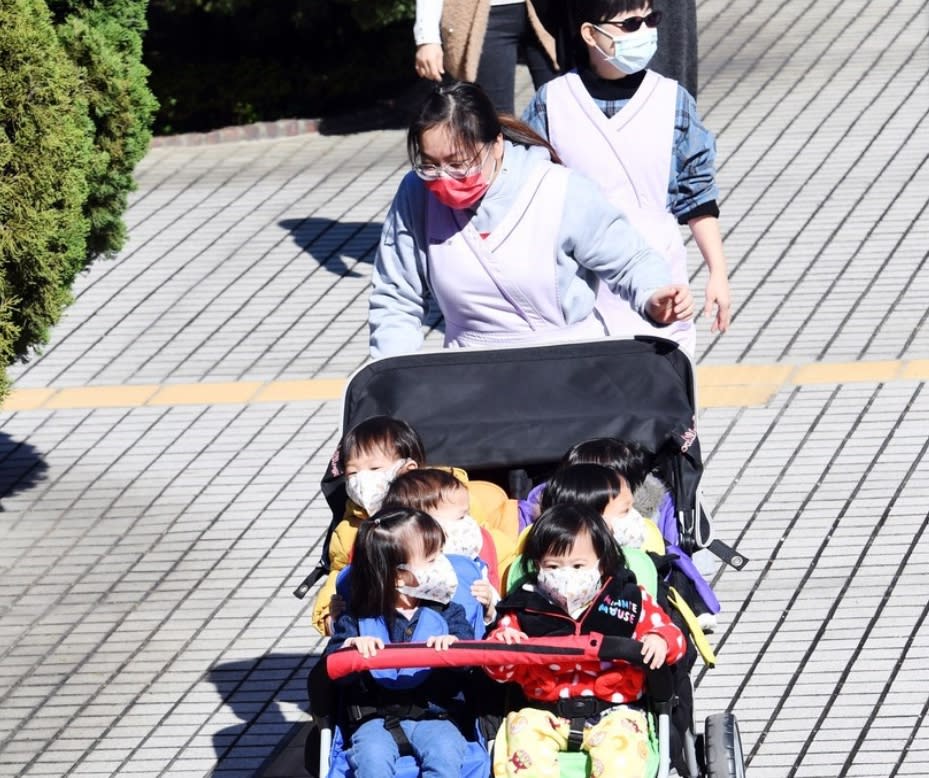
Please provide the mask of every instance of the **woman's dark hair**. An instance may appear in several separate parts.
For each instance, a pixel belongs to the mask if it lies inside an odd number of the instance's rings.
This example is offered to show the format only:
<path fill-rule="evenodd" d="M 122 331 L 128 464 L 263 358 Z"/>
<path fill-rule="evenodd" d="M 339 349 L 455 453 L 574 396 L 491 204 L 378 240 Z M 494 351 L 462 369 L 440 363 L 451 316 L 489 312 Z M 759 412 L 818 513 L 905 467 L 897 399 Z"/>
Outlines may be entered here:
<path fill-rule="evenodd" d="M 594 463 L 610 468 L 624 477 L 633 491 L 642 485 L 654 466 L 654 457 L 651 451 L 642 445 L 634 442 L 627 442 L 612 438 L 597 438 L 578 443 L 567 452 L 562 459 L 560 467 L 583 463 Z"/>
<path fill-rule="evenodd" d="M 397 459 L 412 459 L 419 467 L 425 463 L 425 453 L 422 441 L 414 429 L 404 421 L 388 416 L 375 416 L 358 423 L 342 438 L 339 449 L 340 465 L 343 472 L 350 456 L 382 450 L 395 455 Z"/>
<path fill-rule="evenodd" d="M 560 159 L 552 146 L 529 126 L 513 117 L 498 114 L 491 100 L 477 84 L 466 82 L 454 82 L 437 86 L 426 99 L 410 126 L 407 139 L 407 149 L 411 164 L 418 164 L 421 152 L 421 138 L 425 131 L 441 125 L 447 125 L 452 135 L 460 143 L 460 151 L 467 156 L 476 157 L 482 146 L 492 142 L 501 134 L 512 143 L 525 146 L 541 146 L 547 149 L 553 161 L 560 163 Z"/>
<path fill-rule="evenodd" d="M 585 23 L 597 24 L 611 19 L 618 14 L 643 10 L 653 5 L 652 0 L 574 0 L 571 8 L 574 22 L 578 28 Z"/>
<path fill-rule="evenodd" d="M 624 478 L 617 471 L 596 463 L 582 463 L 561 468 L 549 480 L 543 492 L 540 506 L 543 511 L 552 506 L 565 503 L 587 506 L 602 515 L 608 503 L 622 492 Z"/>
<path fill-rule="evenodd" d="M 584 66 L 589 66 L 589 49 L 580 34 L 580 26 L 586 23 L 597 24 L 610 19 L 619 14 L 643 10 L 653 6 L 652 0 L 574 0 L 570 4 L 570 28 L 573 36 L 575 57 L 578 64 Z"/>
<path fill-rule="evenodd" d="M 600 563 L 600 571 L 605 578 L 625 566 L 623 554 L 602 517 L 590 507 L 576 504 L 563 503 L 554 505 L 543 512 L 537 521 L 532 524 L 525 539 L 522 556 L 525 569 L 532 579 L 536 579 L 542 558 L 547 554 L 561 555 L 570 552 L 577 538 L 585 533 L 589 536 Z"/>
<path fill-rule="evenodd" d="M 464 483 L 447 471 L 434 468 L 416 468 L 400 475 L 392 481 L 385 496 L 382 508 L 395 507 L 410 508 L 429 513 L 441 503 L 449 499 L 458 490 L 467 488 Z"/>
<path fill-rule="evenodd" d="M 353 548 L 351 566 L 349 572 L 350 597 L 349 610 L 355 618 L 384 617 L 391 623 L 395 612 L 397 593 L 396 583 L 399 565 L 409 563 L 408 549 L 414 542 L 421 542 L 426 556 L 440 552 L 445 542 L 444 533 L 437 521 L 421 511 L 405 508 L 381 509 L 369 519 L 361 523 Z"/>

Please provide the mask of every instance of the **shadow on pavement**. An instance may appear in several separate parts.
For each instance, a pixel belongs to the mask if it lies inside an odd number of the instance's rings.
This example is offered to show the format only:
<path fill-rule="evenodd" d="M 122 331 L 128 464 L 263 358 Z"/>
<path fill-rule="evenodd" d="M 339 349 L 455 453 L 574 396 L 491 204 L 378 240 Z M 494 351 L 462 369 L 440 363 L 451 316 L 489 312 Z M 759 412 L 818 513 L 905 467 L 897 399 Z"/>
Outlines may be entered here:
<path fill-rule="evenodd" d="M 287 719 L 281 705 L 308 710 L 306 681 L 309 670 L 318 658 L 318 654 L 301 654 L 270 654 L 260 657 L 218 664 L 210 669 L 209 678 L 224 702 L 239 721 L 213 734 L 213 745 L 216 756 L 216 766 L 211 775 L 238 774 L 263 775 L 284 752 L 306 722 Z"/>
<path fill-rule="evenodd" d="M 333 274 L 346 277 L 361 277 L 357 271 L 350 269 L 350 263 L 362 262 L 372 264 L 382 229 L 382 222 L 342 222 L 324 218 L 308 217 L 303 219 L 295 218 L 281 220 L 278 225 L 291 233 L 294 243 L 311 257 L 323 268 Z"/>
<path fill-rule="evenodd" d="M 420 107 L 434 86 L 432 82 L 419 80 L 401 91 L 398 95 L 376 101 L 370 107 L 344 115 L 320 119 L 318 130 L 321 135 L 338 135 L 351 134 L 368 131 L 390 129 L 407 129 L 415 113 Z"/>
<path fill-rule="evenodd" d="M 40 452 L 30 444 L 16 440 L 0 430 L 0 511 L 3 510 L 2 499 L 27 491 L 45 479 L 47 465 Z"/>

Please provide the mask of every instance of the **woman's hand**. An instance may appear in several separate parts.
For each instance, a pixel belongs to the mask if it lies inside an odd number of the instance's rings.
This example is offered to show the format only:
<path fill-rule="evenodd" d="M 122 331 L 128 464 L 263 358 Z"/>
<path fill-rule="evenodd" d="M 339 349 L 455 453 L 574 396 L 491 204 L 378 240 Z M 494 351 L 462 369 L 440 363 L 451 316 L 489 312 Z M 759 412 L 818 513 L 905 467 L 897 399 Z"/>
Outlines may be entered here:
<path fill-rule="evenodd" d="M 663 287 L 653 293 L 646 304 L 646 310 L 649 317 L 656 323 L 665 325 L 680 321 L 686 321 L 692 319 L 694 312 L 694 302 L 689 287 L 685 284 L 676 284 Z"/>
<path fill-rule="evenodd" d="M 714 304 L 716 307 L 716 315 L 711 324 L 711 333 L 726 333 L 730 323 L 730 310 L 731 306 L 729 281 L 725 271 L 711 272 L 705 290 L 705 296 L 704 317 L 712 318 Z"/>
<path fill-rule="evenodd" d="M 444 58 L 442 46 L 436 43 L 427 43 L 417 47 L 415 58 L 415 71 L 419 77 L 434 81 L 440 81 L 445 72 L 444 65 Z"/>
<path fill-rule="evenodd" d="M 453 635 L 440 635 L 427 637 L 426 646 L 435 648 L 438 651 L 443 651 L 448 649 L 450 645 L 458 641 L 458 637 Z"/>
<path fill-rule="evenodd" d="M 384 642 L 378 637 L 360 636 L 347 639 L 342 646 L 347 647 L 353 646 L 366 658 L 372 657 L 376 655 L 378 650 L 384 648 Z"/>
<path fill-rule="evenodd" d="M 656 633 L 650 633 L 645 635 L 642 641 L 643 646 L 641 654 L 646 665 L 652 669 L 658 669 L 664 664 L 668 649 L 665 639 Z"/>

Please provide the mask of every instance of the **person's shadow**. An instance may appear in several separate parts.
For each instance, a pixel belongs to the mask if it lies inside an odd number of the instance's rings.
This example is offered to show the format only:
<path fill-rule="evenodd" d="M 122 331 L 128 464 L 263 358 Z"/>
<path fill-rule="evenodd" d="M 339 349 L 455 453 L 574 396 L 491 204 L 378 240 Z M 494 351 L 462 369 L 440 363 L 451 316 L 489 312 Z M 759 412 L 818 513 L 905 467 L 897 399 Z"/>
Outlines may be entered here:
<path fill-rule="evenodd" d="M 2 499 L 30 490 L 46 478 L 47 465 L 40 452 L 31 444 L 16 440 L 6 433 L 0 430 L 0 512 L 4 511 Z"/>
<path fill-rule="evenodd" d="M 270 654 L 256 658 L 218 664 L 209 670 L 209 679 L 224 702 L 239 721 L 214 733 L 212 737 L 216 760 L 215 775 L 226 770 L 249 775 L 276 775 L 275 763 L 286 758 L 289 763 L 293 757 L 284 753 L 306 721 L 289 721 L 282 712 L 281 703 L 295 705 L 307 712 L 309 708 L 307 693 L 307 674 L 319 657 L 315 653 L 299 654 Z M 301 769 L 295 775 L 302 775 L 302 749 L 299 758 Z"/>
<path fill-rule="evenodd" d="M 382 222 L 343 222 L 316 217 L 282 219 L 278 224 L 290 233 L 295 244 L 328 272 L 345 277 L 358 277 L 362 276 L 354 268 L 359 262 L 373 264 L 382 228 Z"/>

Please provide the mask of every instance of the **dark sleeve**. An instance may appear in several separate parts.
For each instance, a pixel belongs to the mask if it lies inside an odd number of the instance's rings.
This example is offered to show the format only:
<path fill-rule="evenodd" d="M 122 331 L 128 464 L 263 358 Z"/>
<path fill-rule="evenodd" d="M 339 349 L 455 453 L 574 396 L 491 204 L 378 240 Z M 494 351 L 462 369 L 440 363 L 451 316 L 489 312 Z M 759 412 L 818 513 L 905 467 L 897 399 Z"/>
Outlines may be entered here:
<path fill-rule="evenodd" d="M 350 638 L 357 637 L 360 635 L 358 623 L 356 618 L 344 611 L 336 620 L 332 629 L 332 636 L 325 650 L 326 654 L 331 653 L 341 648 L 344 642 Z"/>
<path fill-rule="evenodd" d="M 451 602 L 446 607 L 443 614 L 448 626 L 449 634 L 457 637 L 462 640 L 473 640 L 475 636 L 473 627 L 470 622 L 463 607 L 457 603 Z"/>

